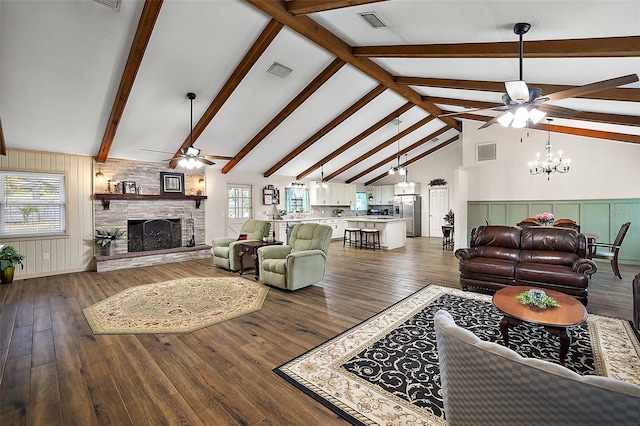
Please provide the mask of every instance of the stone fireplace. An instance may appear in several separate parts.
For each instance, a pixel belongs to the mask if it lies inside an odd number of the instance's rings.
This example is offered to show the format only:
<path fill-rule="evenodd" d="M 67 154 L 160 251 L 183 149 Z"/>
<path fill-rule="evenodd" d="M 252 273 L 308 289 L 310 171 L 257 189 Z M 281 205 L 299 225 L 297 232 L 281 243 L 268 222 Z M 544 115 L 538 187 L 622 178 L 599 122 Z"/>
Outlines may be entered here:
<path fill-rule="evenodd" d="M 181 247 L 182 238 L 181 223 L 181 219 L 152 219 L 148 220 L 128 220 L 127 228 L 128 240 L 128 252 L 137 252 L 159 250 Z"/>

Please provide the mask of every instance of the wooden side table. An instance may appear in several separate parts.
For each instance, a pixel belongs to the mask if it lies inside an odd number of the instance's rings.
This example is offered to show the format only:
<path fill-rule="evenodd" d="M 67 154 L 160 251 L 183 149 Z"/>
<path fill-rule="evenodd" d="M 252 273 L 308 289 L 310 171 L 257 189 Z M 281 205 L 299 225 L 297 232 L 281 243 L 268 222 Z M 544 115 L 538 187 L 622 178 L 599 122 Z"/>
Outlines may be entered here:
<path fill-rule="evenodd" d="M 242 257 L 246 254 L 251 254 L 254 261 L 255 280 L 259 280 L 259 267 L 258 260 L 257 249 L 264 246 L 275 245 L 281 245 L 284 243 L 280 241 L 267 242 L 261 241 L 245 241 L 240 243 L 240 250 L 239 254 L 240 258 L 240 269 L 239 274 L 242 275 L 244 274 L 244 266 L 242 261 Z"/>
<path fill-rule="evenodd" d="M 508 328 L 526 322 L 540 325 L 551 334 L 560 336 L 560 354 L 559 358 L 560 364 L 564 366 L 564 360 L 571 342 L 571 338 L 568 328 L 576 326 L 584 322 L 587 318 L 587 312 L 584 306 L 576 299 L 563 293 L 546 289 L 541 289 L 550 297 L 554 298 L 561 307 L 555 308 L 539 308 L 532 306 L 520 304 L 517 298 L 518 295 L 535 287 L 525 286 L 510 286 L 498 290 L 493 296 L 492 300 L 495 307 L 505 315 L 500 322 L 500 329 L 506 346 L 508 347 Z"/>

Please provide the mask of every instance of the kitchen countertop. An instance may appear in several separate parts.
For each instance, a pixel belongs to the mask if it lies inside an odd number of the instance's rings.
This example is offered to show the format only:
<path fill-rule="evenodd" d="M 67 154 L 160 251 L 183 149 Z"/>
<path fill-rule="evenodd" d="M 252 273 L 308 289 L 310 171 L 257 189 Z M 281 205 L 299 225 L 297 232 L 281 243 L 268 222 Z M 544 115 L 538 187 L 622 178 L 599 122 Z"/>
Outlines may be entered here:
<path fill-rule="evenodd" d="M 301 218 L 279 219 L 274 221 L 279 223 L 294 222 L 303 222 L 323 220 L 338 220 L 355 221 L 378 222 L 388 222 L 395 221 L 404 220 L 404 219 L 392 216 L 382 215 L 379 216 L 375 215 L 370 215 L 364 216 L 348 216 L 336 217 L 338 216 L 330 217 L 309 217 Z"/>

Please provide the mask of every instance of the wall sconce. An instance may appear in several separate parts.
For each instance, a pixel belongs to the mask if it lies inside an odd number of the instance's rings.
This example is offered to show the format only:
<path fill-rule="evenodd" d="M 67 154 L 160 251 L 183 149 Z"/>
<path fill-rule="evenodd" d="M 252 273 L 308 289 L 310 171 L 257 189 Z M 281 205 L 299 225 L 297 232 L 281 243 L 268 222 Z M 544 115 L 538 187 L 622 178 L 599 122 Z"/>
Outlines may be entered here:
<path fill-rule="evenodd" d="M 98 171 L 95 175 L 96 179 L 101 182 L 104 178 L 104 174 L 102 173 L 100 167 Z"/>

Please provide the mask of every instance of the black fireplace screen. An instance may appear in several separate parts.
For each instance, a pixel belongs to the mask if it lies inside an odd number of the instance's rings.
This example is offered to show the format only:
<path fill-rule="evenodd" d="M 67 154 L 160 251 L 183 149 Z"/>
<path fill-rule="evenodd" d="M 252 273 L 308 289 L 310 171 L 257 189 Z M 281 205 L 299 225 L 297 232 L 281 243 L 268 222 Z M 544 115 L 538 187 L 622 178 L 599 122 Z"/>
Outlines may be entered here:
<path fill-rule="evenodd" d="M 128 220 L 128 252 L 134 252 L 149 251 L 181 247 L 181 219 L 155 219 L 153 220 Z"/>

